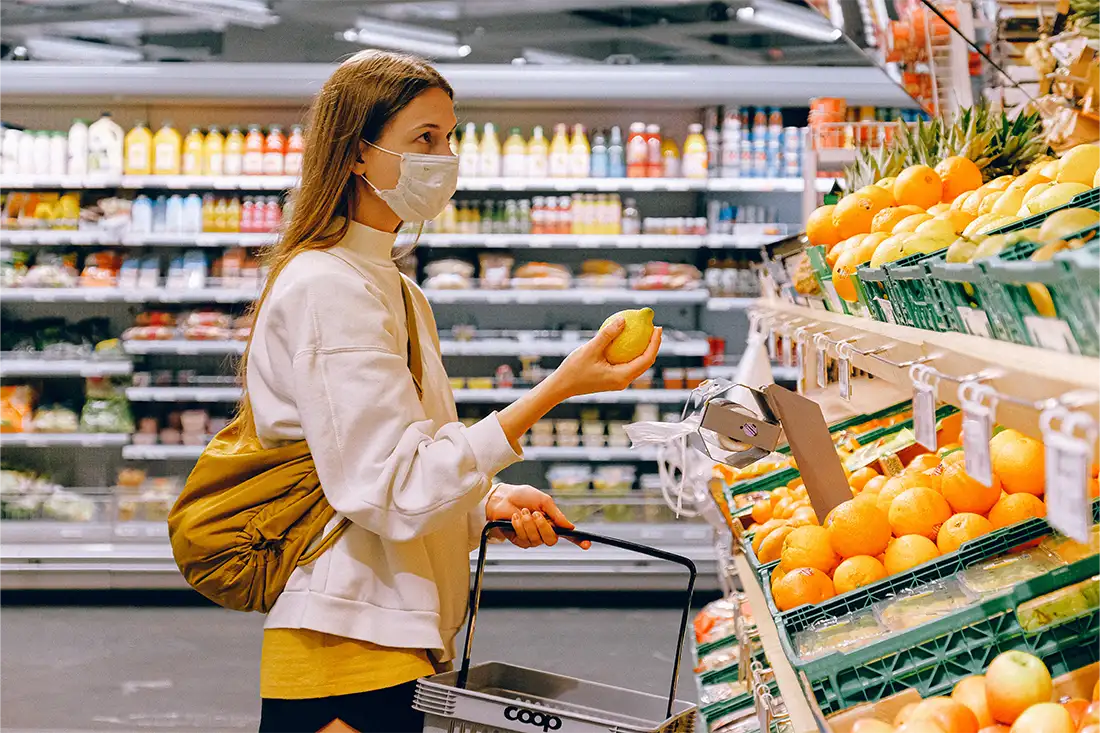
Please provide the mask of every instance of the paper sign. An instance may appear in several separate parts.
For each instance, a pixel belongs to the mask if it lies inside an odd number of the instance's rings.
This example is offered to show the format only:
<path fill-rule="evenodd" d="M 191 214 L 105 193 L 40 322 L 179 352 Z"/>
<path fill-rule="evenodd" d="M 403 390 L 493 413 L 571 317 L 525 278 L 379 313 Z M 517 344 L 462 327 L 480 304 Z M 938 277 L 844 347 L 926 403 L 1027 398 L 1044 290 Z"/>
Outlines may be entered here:
<path fill-rule="evenodd" d="M 962 425 L 962 432 L 965 466 L 966 473 L 973 478 L 986 486 L 992 486 L 992 471 L 989 444 L 991 437 L 991 421 L 987 408 L 982 408 L 985 412 L 972 413 L 964 409 Z"/>
<path fill-rule="evenodd" d="M 838 313 L 845 313 L 841 300 L 831 279 L 822 280 L 823 289 L 826 295 L 831 310 Z"/>
<path fill-rule="evenodd" d="M 881 310 L 886 321 L 893 324 L 898 323 L 891 303 L 886 299 L 879 297 L 874 298 Z"/>
<path fill-rule="evenodd" d="M 807 376 L 806 369 L 806 346 L 805 341 L 799 340 L 796 345 L 797 366 L 798 370 L 798 377 L 796 385 L 798 394 L 804 395 Z"/>
<path fill-rule="evenodd" d="M 1059 319 L 1034 316 L 1024 316 L 1024 322 L 1031 340 L 1035 346 L 1052 350 L 1062 353 L 1081 354 L 1080 348 L 1067 323 Z"/>
<path fill-rule="evenodd" d="M 770 361 L 774 362 L 777 358 L 777 338 L 775 330 L 770 330 L 768 335 L 767 344 L 768 352 Z"/>
<path fill-rule="evenodd" d="M 1088 542 L 1092 514 L 1089 506 L 1088 491 L 1090 449 L 1086 441 L 1057 432 L 1050 432 L 1045 435 L 1045 462 L 1047 519 L 1052 526 L 1064 534 L 1080 542 Z"/>
<path fill-rule="evenodd" d="M 838 361 L 838 380 L 840 396 L 845 400 L 851 401 L 851 365 L 849 359 L 841 357 Z"/>
<path fill-rule="evenodd" d="M 816 349 L 816 370 L 817 374 L 816 379 L 818 387 L 824 389 L 827 385 L 827 368 L 825 348 L 819 345 Z"/>
<path fill-rule="evenodd" d="M 957 310 L 963 322 L 965 327 L 970 334 L 987 338 L 991 336 L 989 329 L 989 323 L 987 315 L 985 311 L 980 309 L 975 309 L 963 306 L 958 306 Z"/>
<path fill-rule="evenodd" d="M 914 434 L 918 443 L 932 451 L 937 449 L 937 442 L 935 422 L 935 398 L 932 386 L 924 383 L 914 384 L 913 405 L 913 416 Z"/>
<path fill-rule="evenodd" d="M 792 360 L 792 338 L 788 335 L 784 335 L 782 342 L 781 357 L 781 365 L 788 368 L 793 365 Z"/>

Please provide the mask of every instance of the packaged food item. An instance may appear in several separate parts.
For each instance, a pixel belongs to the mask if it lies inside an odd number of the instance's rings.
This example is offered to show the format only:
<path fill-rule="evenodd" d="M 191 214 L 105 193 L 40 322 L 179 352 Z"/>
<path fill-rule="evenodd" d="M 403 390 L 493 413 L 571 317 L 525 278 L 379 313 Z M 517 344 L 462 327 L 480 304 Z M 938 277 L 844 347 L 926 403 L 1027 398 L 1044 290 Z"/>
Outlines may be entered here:
<path fill-rule="evenodd" d="M 474 285 L 473 281 L 474 269 L 473 264 L 457 259 L 444 259 L 430 263 L 425 268 L 425 272 L 428 277 L 423 283 L 423 287 L 427 289 L 471 289 Z"/>
<path fill-rule="evenodd" d="M 865 645 L 883 634 L 884 630 L 870 608 L 836 617 L 822 619 L 805 629 L 794 634 L 792 641 L 802 659 L 807 660 L 834 651 L 846 652 Z"/>
<path fill-rule="evenodd" d="M 121 256 L 116 252 L 108 250 L 94 253 L 89 255 L 85 258 L 84 268 L 80 277 L 80 287 L 113 287 L 117 286 L 122 260 Z"/>
<path fill-rule="evenodd" d="M 707 377 L 706 369 L 702 367 L 694 367 L 686 369 L 685 376 L 685 387 L 688 389 L 694 389 L 700 386 Z"/>
<path fill-rule="evenodd" d="M 873 605 L 875 615 L 883 626 L 890 631 L 899 631 L 918 626 L 949 614 L 972 603 L 972 599 L 964 590 L 958 581 L 949 578 L 935 581 L 921 586 L 903 591 L 891 598 L 879 602 Z"/>
<path fill-rule="evenodd" d="M 621 265 L 609 260 L 586 260 L 581 267 L 581 273 L 577 279 L 577 286 L 586 288 L 611 289 L 618 289 L 625 288 L 627 284 L 626 269 Z"/>
<path fill-rule="evenodd" d="M 1033 548 L 1020 552 L 1012 553 L 979 562 L 966 568 L 958 574 L 958 579 L 965 589 L 977 596 L 987 596 L 1011 589 L 1017 584 L 1046 573 L 1065 563 L 1062 559 L 1040 548 Z"/>
<path fill-rule="evenodd" d="M 148 175 L 152 173 L 153 167 L 153 135 L 144 122 L 138 121 L 126 135 L 124 140 L 125 148 L 125 174 L 130 175 Z"/>
<path fill-rule="evenodd" d="M 653 381 L 656 370 L 650 369 L 644 372 L 633 381 L 630 386 L 636 389 L 651 389 L 653 386 Z"/>
<path fill-rule="evenodd" d="M 1100 606 L 1100 576 L 1094 576 L 1085 580 L 1022 603 L 1016 610 L 1017 619 L 1025 632 L 1033 633 L 1041 629 L 1081 615 Z"/>
<path fill-rule="evenodd" d="M 304 137 L 301 125 L 293 125 L 291 128 L 291 133 L 287 141 L 284 163 L 284 174 L 292 176 L 297 176 L 301 174 L 302 165 L 304 154 Z"/>
<path fill-rule="evenodd" d="M 79 419 L 75 412 L 69 408 L 57 404 L 53 405 L 40 407 L 35 411 L 33 419 L 33 431 L 40 433 L 76 433 L 79 429 Z"/>
<path fill-rule="evenodd" d="M 112 383 L 108 378 L 100 377 L 87 378 L 85 388 L 86 398 L 80 419 L 80 431 L 88 433 L 133 433 L 135 428 L 133 417 L 123 389 Z"/>
<path fill-rule="evenodd" d="M 264 171 L 264 158 L 265 138 L 259 125 L 251 124 L 248 128 L 247 136 L 243 139 L 242 162 L 242 174 L 247 175 L 262 175 Z"/>
<path fill-rule="evenodd" d="M 594 473 L 592 481 L 594 489 L 599 492 L 616 493 L 628 492 L 632 489 L 636 476 L 637 468 L 631 465 L 604 465 L 598 467 Z"/>
<path fill-rule="evenodd" d="M 554 421 L 555 432 L 559 438 L 563 436 L 577 436 L 580 429 L 580 421 L 575 419 L 559 419 Z"/>
<path fill-rule="evenodd" d="M 493 379 L 490 377 L 471 377 L 467 379 L 467 387 L 472 390 L 490 390 L 494 388 Z"/>
<path fill-rule="evenodd" d="M 702 273 L 695 267 L 689 264 L 660 262 L 651 262 L 644 265 L 631 265 L 630 288 L 637 290 L 679 290 L 694 289 L 700 287 L 702 282 Z"/>
<path fill-rule="evenodd" d="M 723 682 L 710 685 L 705 685 L 700 688 L 699 699 L 699 705 L 705 706 L 740 696 L 747 692 L 747 688 L 744 682 Z"/>
<path fill-rule="evenodd" d="M 2 385 L 0 389 L 0 432 L 5 433 L 28 432 L 33 431 L 33 410 L 37 395 L 30 385 Z"/>
<path fill-rule="evenodd" d="M 171 121 L 165 121 L 154 137 L 153 142 L 154 149 L 153 158 L 153 172 L 158 175 L 180 175 L 181 168 L 182 139 L 178 131 L 173 128 Z"/>
<path fill-rule="evenodd" d="M 568 289 L 571 284 L 572 276 L 570 270 L 563 265 L 540 262 L 531 262 L 516 268 L 512 280 L 512 287 L 518 289 L 537 289 L 541 290 L 554 289 Z"/>
<path fill-rule="evenodd" d="M 481 287 L 485 289 L 506 289 L 511 287 L 511 271 L 514 264 L 513 256 L 494 253 L 480 253 L 479 258 Z"/>
<path fill-rule="evenodd" d="M 203 141 L 202 156 L 202 174 L 208 176 L 222 176 L 225 171 L 225 138 L 217 126 L 211 126 Z"/>
<path fill-rule="evenodd" d="M 243 172 L 243 168 L 245 145 L 245 138 L 238 126 L 233 125 L 226 136 L 223 151 L 223 162 L 224 174 L 228 176 L 240 176 Z"/>
<path fill-rule="evenodd" d="M 1090 530 L 1089 543 L 1081 543 L 1057 533 L 1048 536 L 1041 541 L 1040 547 L 1068 564 L 1096 554 L 1100 554 L 1100 525 L 1093 524 Z"/>
<path fill-rule="evenodd" d="M 181 171 L 183 175 L 197 176 L 202 175 L 204 158 L 204 136 L 198 127 L 192 126 L 183 141 L 182 148 L 182 154 Z"/>
<path fill-rule="evenodd" d="M 551 489 L 555 494 L 566 493 L 587 493 L 590 487 L 592 479 L 592 472 L 590 466 L 578 464 L 557 464 L 548 469 L 546 475 L 547 481 Z M 532 439 L 538 436 L 533 435 Z"/>
<path fill-rule="evenodd" d="M 124 168 L 123 155 L 124 135 L 120 126 L 112 120 L 110 112 L 102 112 L 98 120 L 87 127 L 87 173 L 94 175 L 122 175 Z M 78 132 L 75 125 L 70 130 L 70 136 Z M 74 175 L 72 169 L 72 156 L 70 159 L 70 175 Z M 70 147 L 70 157 L 74 148 Z"/>
<path fill-rule="evenodd" d="M 665 389 L 684 389 L 685 383 L 685 370 L 682 368 L 665 368 L 662 372 L 662 378 Z"/>

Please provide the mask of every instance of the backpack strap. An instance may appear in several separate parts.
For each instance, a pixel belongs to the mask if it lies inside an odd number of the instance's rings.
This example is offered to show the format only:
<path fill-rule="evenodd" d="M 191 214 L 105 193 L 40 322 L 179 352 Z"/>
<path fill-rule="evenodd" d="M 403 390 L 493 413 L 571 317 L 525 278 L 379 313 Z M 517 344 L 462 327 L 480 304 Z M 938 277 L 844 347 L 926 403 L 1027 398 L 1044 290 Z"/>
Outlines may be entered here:
<path fill-rule="evenodd" d="M 401 283 L 403 306 L 405 311 L 407 334 L 407 362 L 419 400 L 423 400 L 423 361 L 417 324 L 411 290 L 406 277 L 399 273 Z M 369 279 L 361 269 L 342 256 L 329 250 L 321 250 L 345 263 L 360 275 L 365 280 Z"/>

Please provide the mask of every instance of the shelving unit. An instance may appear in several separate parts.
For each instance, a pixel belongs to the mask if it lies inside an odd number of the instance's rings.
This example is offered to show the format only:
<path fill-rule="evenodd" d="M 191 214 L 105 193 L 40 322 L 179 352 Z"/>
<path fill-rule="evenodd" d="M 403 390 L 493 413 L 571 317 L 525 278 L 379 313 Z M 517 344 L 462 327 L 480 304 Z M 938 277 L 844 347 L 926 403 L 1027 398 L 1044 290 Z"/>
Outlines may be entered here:
<path fill-rule="evenodd" d="M 59 359 L 41 358 L 20 353 L 0 353 L 0 377 L 79 377 L 124 376 L 132 373 L 133 365 L 131 361 L 123 359 Z"/>
<path fill-rule="evenodd" d="M 128 444 L 132 437 L 128 434 L 90 433 L 6 433 L 0 434 L 0 447 L 18 447 L 35 448 L 70 447 L 90 448 L 103 447 L 116 447 Z"/>

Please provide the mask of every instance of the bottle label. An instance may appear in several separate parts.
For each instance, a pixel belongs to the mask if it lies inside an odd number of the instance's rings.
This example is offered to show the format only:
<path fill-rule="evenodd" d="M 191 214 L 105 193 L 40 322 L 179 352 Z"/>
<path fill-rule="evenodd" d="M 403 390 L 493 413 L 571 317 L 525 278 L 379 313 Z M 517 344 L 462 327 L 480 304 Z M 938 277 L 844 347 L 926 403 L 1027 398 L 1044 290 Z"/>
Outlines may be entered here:
<path fill-rule="evenodd" d="M 127 170 L 139 172 L 147 172 L 149 165 L 149 148 L 147 144 L 143 142 L 132 143 L 127 150 L 127 161 L 126 166 Z"/>
<path fill-rule="evenodd" d="M 301 173 L 303 158 L 303 153 L 299 152 L 288 152 L 285 157 L 284 164 L 284 173 L 287 175 L 298 175 Z"/>
<path fill-rule="evenodd" d="M 184 175 L 198 175 L 201 170 L 201 159 L 199 155 L 195 153 L 183 153 L 182 171 Z"/>
<path fill-rule="evenodd" d="M 170 143 L 160 144 L 155 146 L 155 151 L 154 168 L 157 173 L 169 173 L 177 171 L 180 162 L 178 156 L 176 147 Z"/>
<path fill-rule="evenodd" d="M 544 178 L 548 176 L 548 159 L 546 155 L 528 155 L 527 165 L 529 177 L 536 178 Z"/>
<path fill-rule="evenodd" d="M 224 174 L 232 176 L 241 175 L 243 171 L 243 157 L 239 154 L 229 154 L 224 156 Z"/>
<path fill-rule="evenodd" d="M 264 154 L 261 152 L 247 152 L 243 154 L 242 167 L 242 172 L 246 175 L 262 175 L 264 167 Z"/>
<path fill-rule="evenodd" d="M 263 173 L 267 175 L 282 175 L 284 171 L 284 155 L 280 152 L 270 152 L 263 155 Z"/>
<path fill-rule="evenodd" d="M 548 166 L 549 170 L 549 175 L 555 177 L 564 177 L 568 175 L 569 169 L 569 157 L 567 153 L 555 153 L 551 152 L 549 156 Z"/>
<path fill-rule="evenodd" d="M 207 167 L 206 174 L 215 176 L 224 174 L 224 156 L 220 153 L 211 153 L 207 159 Z"/>

